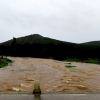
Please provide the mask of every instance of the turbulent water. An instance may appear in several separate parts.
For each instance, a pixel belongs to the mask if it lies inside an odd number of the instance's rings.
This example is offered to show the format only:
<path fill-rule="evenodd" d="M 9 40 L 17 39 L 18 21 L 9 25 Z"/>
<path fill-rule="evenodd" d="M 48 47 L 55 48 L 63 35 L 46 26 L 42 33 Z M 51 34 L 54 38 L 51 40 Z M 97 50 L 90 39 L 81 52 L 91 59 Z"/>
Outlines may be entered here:
<path fill-rule="evenodd" d="M 53 91 L 83 91 L 81 90 L 90 91 L 99 91 L 100 89 L 100 65 L 93 64 L 81 63 L 72 62 L 71 65 L 75 66 L 77 67 L 71 68 L 67 68 L 64 66 L 68 65 L 68 62 L 63 62 L 54 60 L 46 59 L 31 58 L 11 57 L 7 57 L 10 59 L 14 61 L 14 62 L 12 65 L 5 68 L 1 68 L 0 71 L 0 91 L 6 92 L 13 91 L 22 91 L 32 92 L 34 88 L 34 84 L 35 82 L 39 82 L 41 86 L 41 90 L 46 92 Z"/>

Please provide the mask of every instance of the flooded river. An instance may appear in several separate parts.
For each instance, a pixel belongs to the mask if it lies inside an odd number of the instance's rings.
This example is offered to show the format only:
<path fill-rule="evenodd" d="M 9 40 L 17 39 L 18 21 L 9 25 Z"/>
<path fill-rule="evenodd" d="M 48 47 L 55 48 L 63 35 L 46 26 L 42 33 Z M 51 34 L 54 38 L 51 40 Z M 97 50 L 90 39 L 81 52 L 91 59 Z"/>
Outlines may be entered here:
<path fill-rule="evenodd" d="M 0 71 L 0 91 L 7 92 L 17 91 L 21 91 L 32 92 L 34 88 L 34 84 L 35 82 L 39 82 L 41 86 L 41 90 L 46 92 L 55 91 L 59 92 L 60 91 L 100 91 L 100 65 L 92 64 L 85 63 L 71 62 L 71 66 L 72 65 L 77 67 L 72 68 L 68 68 L 64 67 L 69 63 L 67 62 L 63 62 L 54 60 L 46 59 L 31 58 L 25 57 L 27 58 L 15 57 L 7 57 L 10 59 L 14 61 L 14 62 L 12 65 L 5 68 L 1 68 Z"/>

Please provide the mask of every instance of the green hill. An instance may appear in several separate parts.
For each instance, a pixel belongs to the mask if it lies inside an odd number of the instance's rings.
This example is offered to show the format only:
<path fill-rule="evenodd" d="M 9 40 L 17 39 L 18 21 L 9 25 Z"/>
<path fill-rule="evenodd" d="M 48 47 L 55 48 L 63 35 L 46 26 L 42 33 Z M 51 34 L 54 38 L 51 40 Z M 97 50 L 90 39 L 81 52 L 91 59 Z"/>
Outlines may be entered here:
<path fill-rule="evenodd" d="M 32 34 L 34 35 L 23 36 L 25 37 L 14 38 L 5 42 L 1 43 L 0 46 L 0 55 L 15 56 L 25 57 L 29 57 L 46 58 L 51 58 L 59 60 L 61 60 L 69 58 L 77 58 L 82 60 L 90 58 L 95 59 L 100 59 L 100 45 L 99 41 L 96 41 L 84 43 L 79 44 L 68 42 L 58 40 L 49 38 L 48 37 L 44 37 L 38 34 Z"/>
<path fill-rule="evenodd" d="M 34 34 L 32 35 L 26 36 L 18 38 L 14 38 L 8 41 L 4 42 L 0 44 L 0 55 L 18 56 L 22 56 L 24 57 L 29 56 L 29 57 L 48 58 L 61 59 L 65 59 L 66 57 L 66 53 L 68 53 L 67 55 L 68 57 L 71 51 L 72 53 L 73 48 L 78 44 L 62 41 L 58 40 L 49 38 L 48 37 L 44 37 L 38 34 Z"/>
<path fill-rule="evenodd" d="M 81 44 L 86 45 L 96 46 L 100 46 L 100 41 L 90 41 L 92 42 L 87 42 Z"/>
<path fill-rule="evenodd" d="M 30 35 L 22 37 L 16 38 L 17 44 L 27 44 L 25 43 L 30 44 L 38 43 L 42 44 L 46 44 L 50 43 L 57 44 L 63 43 L 68 44 L 74 44 L 76 43 L 72 43 L 58 40 L 49 38 L 48 37 L 44 37 L 38 34 L 32 34 L 34 35 Z M 5 46 L 9 45 L 10 46 L 13 40 L 12 38 L 11 40 L 9 40 L 0 44 L 1 45 L 7 45 Z"/>

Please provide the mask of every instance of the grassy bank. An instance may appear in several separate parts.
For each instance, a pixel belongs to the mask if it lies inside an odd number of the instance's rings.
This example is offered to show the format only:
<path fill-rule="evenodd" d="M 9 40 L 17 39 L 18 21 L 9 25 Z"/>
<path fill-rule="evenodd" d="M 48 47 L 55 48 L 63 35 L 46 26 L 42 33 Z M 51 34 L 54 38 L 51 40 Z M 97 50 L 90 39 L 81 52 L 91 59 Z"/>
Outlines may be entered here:
<path fill-rule="evenodd" d="M 68 58 L 63 61 L 74 62 L 78 62 L 89 63 L 96 64 L 100 64 L 100 60 L 98 59 L 91 59 L 91 58 L 80 60 L 82 59 L 72 58 Z"/>
<path fill-rule="evenodd" d="M 0 68 L 6 67 L 7 66 L 11 64 L 12 62 L 10 59 L 6 58 L 0 58 Z"/>

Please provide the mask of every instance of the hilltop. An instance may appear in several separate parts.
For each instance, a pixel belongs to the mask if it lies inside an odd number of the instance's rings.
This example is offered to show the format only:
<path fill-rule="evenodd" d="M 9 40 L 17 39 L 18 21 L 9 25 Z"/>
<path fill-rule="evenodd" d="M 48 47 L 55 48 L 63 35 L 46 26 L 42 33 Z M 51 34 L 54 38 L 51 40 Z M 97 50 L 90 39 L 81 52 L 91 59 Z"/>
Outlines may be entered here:
<path fill-rule="evenodd" d="M 54 39 L 53 39 L 46 37 L 44 37 L 38 34 L 32 34 L 30 35 L 17 38 L 13 37 L 16 39 L 18 45 L 19 44 L 27 44 L 25 43 L 29 44 L 38 43 L 43 44 L 52 43 L 56 44 L 63 43 L 71 43 L 69 42 L 62 41 Z M 11 45 L 11 44 L 13 40 L 12 38 L 11 40 L 9 40 L 0 44 L 1 45 Z M 74 43 L 73 42 L 73 44 L 74 44 Z"/>
<path fill-rule="evenodd" d="M 99 41 L 90 42 L 79 44 L 63 41 L 58 40 L 47 37 L 42 36 L 38 34 L 33 34 L 31 35 L 26 36 L 17 38 L 14 37 L 13 39 L 7 41 L 0 44 L 0 55 L 15 56 L 24 57 L 28 57 L 45 58 L 50 58 L 60 60 L 64 60 L 70 58 L 76 58 L 81 60 L 82 61 L 88 59 L 100 59 L 99 50 L 100 52 L 100 47 L 99 43 L 100 43 Z"/>
<path fill-rule="evenodd" d="M 100 41 L 92 41 L 83 43 L 81 44 L 86 45 L 96 46 L 100 46 Z"/>
<path fill-rule="evenodd" d="M 34 35 L 30 35 L 22 37 L 16 38 L 14 37 L 16 40 L 18 44 L 22 43 L 20 44 L 29 43 L 30 43 L 42 40 L 44 39 L 44 37 L 38 34 L 32 34 Z M 4 45 L 11 45 L 11 42 L 14 40 L 12 39 L 10 40 L 9 40 L 0 44 Z"/>

